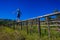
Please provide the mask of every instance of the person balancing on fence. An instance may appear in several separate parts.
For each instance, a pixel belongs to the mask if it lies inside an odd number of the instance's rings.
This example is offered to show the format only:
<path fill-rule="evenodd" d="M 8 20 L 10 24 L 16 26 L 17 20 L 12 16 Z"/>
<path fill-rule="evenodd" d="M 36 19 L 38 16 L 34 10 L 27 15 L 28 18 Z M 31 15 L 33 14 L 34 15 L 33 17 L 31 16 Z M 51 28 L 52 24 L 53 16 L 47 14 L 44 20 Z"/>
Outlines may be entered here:
<path fill-rule="evenodd" d="M 21 14 L 19 13 L 21 13 L 19 7 L 17 10 L 17 22 L 21 21 L 20 20 L 20 18 Z"/>

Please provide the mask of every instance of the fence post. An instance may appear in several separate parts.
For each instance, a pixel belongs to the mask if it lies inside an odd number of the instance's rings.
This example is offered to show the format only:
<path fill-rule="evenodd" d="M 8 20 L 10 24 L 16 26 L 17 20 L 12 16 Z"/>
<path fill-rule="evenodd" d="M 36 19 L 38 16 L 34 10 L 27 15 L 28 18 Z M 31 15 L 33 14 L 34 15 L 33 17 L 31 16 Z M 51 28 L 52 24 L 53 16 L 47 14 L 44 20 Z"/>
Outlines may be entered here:
<path fill-rule="evenodd" d="M 50 40 L 50 25 L 49 21 L 50 23 L 49 16 L 46 16 L 46 21 L 48 29 L 48 34 L 49 40 Z"/>
<path fill-rule="evenodd" d="M 40 37 L 41 35 L 41 29 L 40 22 L 40 18 L 37 18 L 38 28 L 38 32 Z"/>
<path fill-rule="evenodd" d="M 28 21 L 27 19 L 26 24 L 27 33 L 28 35 Z"/>
<path fill-rule="evenodd" d="M 35 18 L 35 26 L 37 26 L 37 18 Z"/>
<path fill-rule="evenodd" d="M 22 21 L 20 22 L 21 24 L 21 31 L 22 29 Z"/>
<path fill-rule="evenodd" d="M 18 22 L 16 22 L 15 29 L 18 29 Z"/>
<path fill-rule="evenodd" d="M 15 30 L 16 27 L 16 23 L 14 23 L 13 29 Z"/>
<path fill-rule="evenodd" d="M 30 22 L 30 27 L 31 25 L 30 30 L 30 34 L 31 34 L 33 30 L 32 29 L 33 21 L 32 20 L 34 19 L 31 19 Z"/>

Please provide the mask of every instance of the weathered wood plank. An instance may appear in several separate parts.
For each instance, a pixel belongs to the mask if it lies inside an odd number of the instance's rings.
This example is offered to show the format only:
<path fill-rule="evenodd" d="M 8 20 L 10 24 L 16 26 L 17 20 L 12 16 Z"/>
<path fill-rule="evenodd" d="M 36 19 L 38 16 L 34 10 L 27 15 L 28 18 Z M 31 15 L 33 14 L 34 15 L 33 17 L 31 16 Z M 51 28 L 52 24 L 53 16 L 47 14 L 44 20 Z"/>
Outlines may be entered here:
<path fill-rule="evenodd" d="M 36 19 L 36 18 L 40 18 L 48 16 L 57 15 L 55 14 L 60 14 L 60 12 L 55 12 L 57 13 L 52 13 L 41 16 L 35 17 L 28 19 L 27 20 Z M 25 20 L 23 20 L 23 21 L 27 21 Z"/>
<path fill-rule="evenodd" d="M 40 22 L 40 18 L 37 18 L 37 20 L 38 26 L 37 24 L 38 28 L 38 32 L 41 37 L 41 29 Z"/>

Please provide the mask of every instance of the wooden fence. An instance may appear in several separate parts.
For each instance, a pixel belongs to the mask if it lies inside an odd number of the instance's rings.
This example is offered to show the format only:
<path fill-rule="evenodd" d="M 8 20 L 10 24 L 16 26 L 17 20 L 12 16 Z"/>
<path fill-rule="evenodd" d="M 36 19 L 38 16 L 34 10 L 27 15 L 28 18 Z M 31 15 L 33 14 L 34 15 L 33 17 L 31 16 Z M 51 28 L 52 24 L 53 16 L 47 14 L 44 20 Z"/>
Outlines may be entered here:
<path fill-rule="evenodd" d="M 45 30 L 46 29 L 48 33 L 48 36 L 49 40 L 52 40 L 50 39 L 51 37 L 51 30 L 56 30 L 60 31 L 60 12 L 57 12 L 49 14 L 41 16 L 40 16 L 33 18 L 31 18 L 27 20 L 25 20 L 18 22 L 18 24 L 21 30 L 24 30 L 25 27 L 27 34 L 32 33 L 33 29 L 34 29 L 33 27 L 34 25 L 37 29 L 38 34 L 41 38 L 42 33 L 42 29 Z M 17 26 L 16 25 L 16 27 L 17 27 Z M 46 27 L 46 28 L 45 29 L 45 27 Z M 55 29 L 55 27 L 56 27 L 56 28 Z M 59 31 L 59 33 L 60 33 L 60 32 Z"/>

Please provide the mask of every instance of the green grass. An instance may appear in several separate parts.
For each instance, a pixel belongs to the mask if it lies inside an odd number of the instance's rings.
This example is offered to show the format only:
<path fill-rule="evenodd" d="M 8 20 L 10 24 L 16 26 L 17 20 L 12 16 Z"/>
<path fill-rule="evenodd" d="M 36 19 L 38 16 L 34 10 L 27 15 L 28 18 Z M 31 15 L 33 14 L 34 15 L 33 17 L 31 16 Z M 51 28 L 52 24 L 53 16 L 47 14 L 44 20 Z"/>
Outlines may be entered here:
<path fill-rule="evenodd" d="M 41 29 L 41 36 L 39 36 L 39 34 L 38 34 L 38 27 L 34 26 L 32 27 L 32 32 L 30 33 L 30 29 L 31 27 L 29 26 L 28 30 L 29 32 L 28 32 L 28 35 L 26 31 L 26 26 L 25 27 L 23 27 L 23 30 L 18 30 L 16 29 L 15 31 L 14 29 L 8 27 L 0 27 L 0 40 L 48 40 L 49 38 L 48 38 L 48 30 L 47 29 Z M 59 31 L 53 30 L 54 29 L 50 30 L 51 32 L 50 32 L 50 35 L 51 35 L 50 40 L 60 40 L 60 32 Z M 45 28 L 45 27 L 41 27 L 41 28 Z M 47 27 L 46 27 L 47 28 Z"/>
<path fill-rule="evenodd" d="M 23 36 L 22 37 L 22 33 L 18 32 L 20 31 L 14 30 L 13 29 L 6 27 L 2 27 L 4 28 L 0 28 L 1 29 L 0 32 L 0 40 L 21 40 L 25 39 L 23 34 Z"/>
<path fill-rule="evenodd" d="M 30 36 L 29 37 L 32 35 L 32 37 L 31 40 L 32 40 L 32 38 L 36 36 L 34 36 L 33 35 L 33 34 L 36 35 L 37 35 L 38 38 L 35 39 L 47 40 L 49 40 L 48 33 L 48 28 L 46 27 L 41 27 L 41 37 L 38 36 L 38 27 L 37 26 L 33 26 L 32 28 L 31 26 L 32 32 L 30 33 L 30 32 L 29 30 L 29 34 L 31 34 Z M 52 29 L 51 28 L 59 28 L 57 27 L 50 27 L 50 36 L 50 40 L 60 40 L 60 32 L 56 30 Z M 46 28 L 47 29 L 42 29 L 42 28 Z M 23 29 L 25 29 L 24 27 Z M 28 29 L 30 30 L 30 28 Z M 30 27 L 30 26 L 29 25 L 29 27 Z"/>

